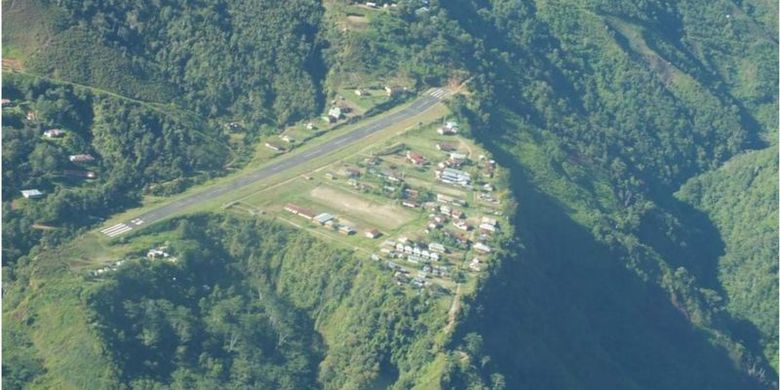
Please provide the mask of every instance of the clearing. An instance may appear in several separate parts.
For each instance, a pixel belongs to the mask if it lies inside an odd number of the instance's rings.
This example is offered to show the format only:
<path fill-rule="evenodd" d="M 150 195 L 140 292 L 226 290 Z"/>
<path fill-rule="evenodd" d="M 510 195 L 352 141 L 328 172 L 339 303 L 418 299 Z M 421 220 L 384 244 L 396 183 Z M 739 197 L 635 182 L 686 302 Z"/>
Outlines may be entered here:
<path fill-rule="evenodd" d="M 398 206 L 366 200 L 366 199 L 326 185 L 319 185 L 309 192 L 310 196 L 325 205 L 333 208 L 338 211 L 348 214 L 353 214 L 362 219 L 373 222 L 376 225 L 385 229 L 395 229 L 412 220 L 413 216 L 407 211 Z"/>

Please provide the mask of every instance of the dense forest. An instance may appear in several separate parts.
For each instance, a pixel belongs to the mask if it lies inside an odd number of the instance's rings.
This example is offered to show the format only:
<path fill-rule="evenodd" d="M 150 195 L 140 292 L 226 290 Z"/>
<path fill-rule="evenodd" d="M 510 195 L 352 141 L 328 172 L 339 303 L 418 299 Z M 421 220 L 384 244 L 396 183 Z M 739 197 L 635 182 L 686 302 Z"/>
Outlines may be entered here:
<path fill-rule="evenodd" d="M 26 312 L 24 303 L 13 299 L 6 303 L 6 313 L 23 319 L 4 327 L 4 338 L 18 345 L 6 357 L 14 364 L 4 364 L 4 384 L 14 388 L 32 381 L 43 384 L 60 383 L 67 387 L 114 388 L 121 384 L 134 388 L 157 388 L 161 386 L 177 388 L 363 388 L 396 383 L 397 388 L 407 388 L 428 373 L 439 348 L 435 337 L 443 327 L 447 305 L 435 296 L 410 293 L 395 286 L 390 273 L 384 272 L 376 262 L 358 259 L 350 252 L 333 248 L 291 228 L 272 223 L 215 215 L 196 215 L 156 226 L 143 234 L 167 234 L 168 249 L 176 261 L 148 260 L 142 252 L 105 277 L 77 276 L 64 269 L 51 267 L 31 273 L 24 269 L 15 277 L 33 282 L 43 277 L 61 279 L 57 284 L 77 284 L 82 287 L 65 293 L 57 303 L 49 302 L 45 292 L 31 285 L 15 284 L 12 296 L 29 295 L 29 303 L 54 317 L 69 312 L 73 322 L 90 322 L 89 331 L 75 336 L 67 342 L 95 346 L 86 362 L 75 361 L 83 350 L 61 350 L 48 343 L 41 344 L 29 339 L 42 337 L 51 342 L 67 334 L 68 327 L 51 331 L 38 324 L 48 321 Z M 51 367 L 69 363 L 79 365 L 80 372 L 61 373 Z"/>
<path fill-rule="evenodd" d="M 345 1 L 246 2 L 31 2 L 19 14 L 42 20 L 24 40 L 19 19 L 4 28 L 4 42 L 35 72 L 122 94 L 144 103 L 113 99 L 81 89 L 23 79 L 4 82 L 3 94 L 35 104 L 45 124 L 35 129 L 20 113 L 3 112 L 4 213 L 3 258 L 24 258 L 19 267 L 5 267 L 4 344 L 20 346 L 4 350 L 4 383 L 14 389 L 29 384 L 82 387 L 153 387 L 406 388 L 773 388 L 778 383 L 777 307 L 777 3 L 764 0 L 616 1 L 402 0 L 394 7 L 371 11 L 362 28 L 344 29 L 337 22 L 355 11 Z M 225 154 L 196 134 L 220 136 L 190 117 L 164 115 L 146 108 L 148 102 L 188 106 L 198 118 L 237 118 L 257 126 L 292 122 L 316 113 L 352 73 L 382 80 L 400 80 L 417 89 L 469 80 L 466 93 L 448 103 L 466 132 L 487 148 L 509 172 L 517 205 L 511 250 L 464 304 L 453 337 L 440 336 L 447 310 L 437 298 L 402 294 L 376 266 L 298 232 L 267 223 L 216 215 L 198 215 L 150 228 L 149 234 L 169 234 L 177 263 L 151 262 L 139 256 L 109 276 L 97 279 L 66 270 L 57 259 L 57 242 L 34 247 L 40 237 L 57 234 L 32 229 L 34 223 L 67 220 L 76 225 L 117 210 L 106 200 L 136 201 L 142 187 L 211 169 L 224 162 Z M 57 185 L 46 175 L 76 148 L 98 154 L 96 184 Z M 30 185 L 54 192 L 40 202 L 15 209 L 5 199 Z M 79 135 L 57 144 L 39 140 L 46 126 L 61 126 Z M 68 352 L 47 346 L 70 338 L 81 341 Z M 49 50 L 33 49 L 48 37 Z"/>
<path fill-rule="evenodd" d="M 320 84 L 324 75 L 320 49 L 323 44 L 318 36 L 322 7 L 318 2 L 309 0 L 279 2 L 269 1 L 236 1 L 209 0 L 192 3 L 184 1 L 95 1 L 23 2 L 13 9 L 7 2 L 2 5 L 9 17 L 3 31 L 12 36 L 5 42 L 25 54 L 25 66 L 31 71 L 78 83 L 86 84 L 131 97 L 154 102 L 174 102 L 207 116 L 226 116 L 245 121 L 248 127 L 269 123 L 285 123 L 317 114 L 323 102 Z M 27 31 L 26 16 L 39 16 L 37 31 Z M 25 39 L 12 39 L 20 35 L 30 35 Z"/>
<path fill-rule="evenodd" d="M 144 191 L 159 195 L 175 193 L 187 187 L 196 177 L 219 172 L 228 158 L 228 149 L 217 133 L 185 114 L 159 110 L 152 106 L 117 98 L 87 89 L 30 77 L 10 74 L 4 77 L 3 97 L 12 101 L 13 107 L 3 109 L 2 197 L 3 203 L 3 265 L 13 263 L 41 240 L 52 245 L 81 228 L 95 223 L 111 214 L 138 203 Z M 41 199 L 21 200 L 20 190 L 38 189 L 46 195 Z M 90 154 L 96 160 L 82 163 L 70 161 L 70 155 Z M 65 134 L 57 138 L 45 138 L 43 132 L 50 129 L 59 129 Z"/>

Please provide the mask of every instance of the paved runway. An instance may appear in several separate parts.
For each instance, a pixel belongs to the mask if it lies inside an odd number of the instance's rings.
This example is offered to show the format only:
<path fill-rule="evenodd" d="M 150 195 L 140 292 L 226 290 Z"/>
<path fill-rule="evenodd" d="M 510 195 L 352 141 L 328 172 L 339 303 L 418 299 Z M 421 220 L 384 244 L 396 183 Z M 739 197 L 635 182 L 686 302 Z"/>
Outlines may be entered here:
<path fill-rule="evenodd" d="M 324 156 L 384 129 L 394 124 L 408 119 L 422 113 L 448 95 L 448 91 L 441 89 L 433 89 L 403 109 L 361 126 L 348 133 L 335 138 L 317 146 L 305 152 L 281 157 L 276 161 L 249 174 L 240 176 L 227 183 L 221 184 L 161 206 L 156 209 L 147 212 L 131 220 L 102 229 L 101 233 L 113 238 L 128 232 L 144 224 L 150 224 L 166 218 L 189 206 L 216 198 L 259 181 L 293 168 L 309 160 Z"/>

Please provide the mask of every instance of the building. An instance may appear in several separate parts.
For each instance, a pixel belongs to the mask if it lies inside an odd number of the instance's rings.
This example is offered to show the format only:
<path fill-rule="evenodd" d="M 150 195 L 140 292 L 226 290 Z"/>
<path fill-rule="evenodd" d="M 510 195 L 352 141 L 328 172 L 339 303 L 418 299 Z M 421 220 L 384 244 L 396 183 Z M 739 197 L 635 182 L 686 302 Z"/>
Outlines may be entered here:
<path fill-rule="evenodd" d="M 481 219 L 481 223 L 484 224 L 488 224 L 494 226 L 495 226 L 498 224 L 496 219 L 491 217 L 483 216 Z"/>
<path fill-rule="evenodd" d="M 346 177 L 354 178 L 359 177 L 362 173 L 359 169 L 350 167 L 348 167 L 344 169 L 344 173 Z"/>
<path fill-rule="evenodd" d="M 369 229 L 364 232 L 364 233 L 367 238 L 375 239 L 381 236 L 382 234 L 381 232 L 376 229 Z"/>
<path fill-rule="evenodd" d="M 470 230 L 471 226 L 467 223 L 463 221 L 457 221 L 453 222 L 453 224 L 455 227 L 461 230 L 467 231 Z"/>
<path fill-rule="evenodd" d="M 443 194 L 437 194 L 437 201 L 440 203 L 456 205 L 461 206 L 465 206 L 466 204 L 465 200 L 447 195 Z"/>
<path fill-rule="evenodd" d="M 70 155 L 69 158 L 70 161 L 75 163 L 88 162 L 94 161 L 95 159 L 92 155 L 88 154 L 79 154 L 75 155 Z"/>
<path fill-rule="evenodd" d="M 487 253 L 491 252 L 491 248 L 488 246 L 480 242 L 479 242 L 475 244 L 474 245 L 474 249 L 481 252 Z"/>
<path fill-rule="evenodd" d="M 491 233 L 495 232 L 497 228 L 495 227 L 497 226 L 485 223 L 483 223 L 479 225 L 480 230 L 483 232 L 487 232 Z"/>
<path fill-rule="evenodd" d="M 407 159 L 413 164 L 419 166 L 426 165 L 427 161 L 424 156 L 418 153 L 411 151 L 407 151 L 406 156 Z"/>
<path fill-rule="evenodd" d="M 453 218 L 459 219 L 463 219 L 465 218 L 465 214 L 462 210 L 458 209 L 453 209 L 450 214 Z"/>
<path fill-rule="evenodd" d="M 281 146 L 270 142 L 266 142 L 265 145 L 268 148 L 274 151 L 279 152 L 283 152 L 285 149 Z"/>
<path fill-rule="evenodd" d="M 439 150 L 445 152 L 452 152 L 456 150 L 456 148 L 454 145 L 447 143 L 437 143 L 436 146 L 437 150 Z"/>
<path fill-rule="evenodd" d="M 35 112 L 29 111 L 31 112 L 27 112 L 26 117 L 27 120 L 30 121 L 36 121 L 37 119 L 37 115 Z"/>
<path fill-rule="evenodd" d="M 147 258 L 152 259 L 163 258 L 167 258 L 171 255 L 167 252 L 166 251 L 167 247 L 159 247 L 161 248 L 156 248 L 150 249 L 147 253 Z"/>
<path fill-rule="evenodd" d="M 340 234 L 347 235 L 351 235 L 355 233 L 355 231 L 351 226 L 347 225 L 341 225 L 338 230 Z"/>
<path fill-rule="evenodd" d="M 313 218 L 313 220 L 321 225 L 325 225 L 328 221 L 334 220 L 332 219 L 336 218 L 332 215 L 328 213 L 321 213 Z"/>
<path fill-rule="evenodd" d="M 464 171 L 452 168 L 443 168 L 445 169 L 436 172 L 438 179 L 442 182 L 446 184 L 454 184 L 464 186 L 470 186 L 471 178 L 470 174 Z"/>
<path fill-rule="evenodd" d="M 290 143 L 294 143 L 295 141 L 296 140 L 288 135 L 284 135 L 280 137 L 283 141 Z"/>
<path fill-rule="evenodd" d="M 12 100 L 3 98 L 4 99 L 0 99 L 0 105 L 3 106 L 7 106 L 11 104 L 11 101 Z"/>
<path fill-rule="evenodd" d="M 458 133 L 458 125 L 456 122 L 450 121 L 443 126 L 437 129 L 438 134 L 443 135 L 454 135 Z"/>
<path fill-rule="evenodd" d="M 403 200 L 405 201 L 402 201 L 402 205 L 409 208 L 418 208 L 419 206 L 420 205 L 416 202 L 407 200 Z"/>
<path fill-rule="evenodd" d="M 284 208 L 284 210 L 309 220 L 312 220 L 315 216 L 313 211 L 293 204 L 287 204 Z"/>
<path fill-rule="evenodd" d="M 359 88 L 354 90 L 355 95 L 360 96 L 367 96 L 368 94 L 369 93 L 365 90 Z"/>
<path fill-rule="evenodd" d="M 23 197 L 27 199 L 33 199 L 42 197 L 45 194 L 37 189 L 29 189 L 27 190 L 22 190 L 21 192 Z"/>
<path fill-rule="evenodd" d="M 480 259 L 475 257 L 471 262 L 470 261 L 469 267 L 471 270 L 477 272 L 481 270 L 480 262 L 481 264 Z"/>
<path fill-rule="evenodd" d="M 446 246 L 445 248 L 443 244 L 433 242 L 428 245 L 428 249 L 432 251 L 442 253 L 446 253 L 447 251 Z"/>
<path fill-rule="evenodd" d="M 455 152 L 451 152 L 450 155 L 450 161 L 463 161 L 467 159 L 469 157 L 465 155 L 466 154 Z"/>
<path fill-rule="evenodd" d="M 398 88 L 393 87 L 389 86 L 385 86 L 384 89 L 387 96 L 391 97 L 397 94 L 398 92 Z"/>
<path fill-rule="evenodd" d="M 47 138 L 57 138 L 61 137 L 65 135 L 64 131 L 60 129 L 50 129 L 45 131 L 44 131 L 43 135 Z"/>
<path fill-rule="evenodd" d="M 342 115 L 342 111 L 340 107 L 337 106 L 332 108 L 328 111 L 327 119 L 328 117 L 328 122 L 333 123 L 341 119 Z"/>

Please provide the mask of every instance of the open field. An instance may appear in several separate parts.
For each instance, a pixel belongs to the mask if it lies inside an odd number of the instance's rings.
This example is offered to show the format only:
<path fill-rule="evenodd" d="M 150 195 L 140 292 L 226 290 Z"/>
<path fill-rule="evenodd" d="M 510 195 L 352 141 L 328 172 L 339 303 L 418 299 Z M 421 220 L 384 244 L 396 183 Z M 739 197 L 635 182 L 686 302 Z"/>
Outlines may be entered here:
<path fill-rule="evenodd" d="M 354 215 L 366 220 L 371 221 L 378 226 L 385 229 L 395 229 L 412 220 L 414 216 L 409 212 L 401 207 L 384 203 L 375 202 L 326 185 L 321 185 L 316 187 L 309 192 L 309 196 L 315 200 L 336 210 L 347 214 Z"/>

